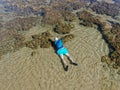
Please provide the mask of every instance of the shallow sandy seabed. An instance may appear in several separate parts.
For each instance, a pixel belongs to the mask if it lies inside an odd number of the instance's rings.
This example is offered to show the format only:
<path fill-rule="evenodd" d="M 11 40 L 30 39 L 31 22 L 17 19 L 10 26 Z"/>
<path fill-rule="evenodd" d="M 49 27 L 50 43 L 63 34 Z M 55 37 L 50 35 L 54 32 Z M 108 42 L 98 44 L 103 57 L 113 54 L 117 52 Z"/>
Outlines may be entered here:
<path fill-rule="evenodd" d="M 103 65 L 101 62 L 101 56 L 108 54 L 109 50 L 107 45 L 102 38 L 101 34 L 96 29 L 92 28 L 87 28 L 82 26 L 78 26 L 77 22 L 75 28 L 70 32 L 76 36 L 72 41 L 66 43 L 65 45 L 72 57 L 73 57 L 74 61 L 78 63 L 78 66 L 74 66 L 68 63 L 70 62 L 65 58 L 69 66 L 69 71 L 65 72 L 59 58 L 55 53 L 53 49 L 53 48 L 46 49 L 42 49 L 40 48 L 36 50 L 32 50 L 29 48 L 25 47 L 15 52 L 9 53 L 3 56 L 1 60 L 0 61 L 0 90 L 120 90 L 120 84 L 116 81 L 112 80 L 112 78 L 109 73 L 109 69 L 106 67 L 107 71 L 103 69 Z M 45 29 L 36 27 L 29 31 L 29 33 L 25 36 L 29 38 L 30 34 L 33 34 L 44 31 Z M 34 56 L 31 56 L 31 52 L 34 52 L 32 51 L 36 52 Z"/>

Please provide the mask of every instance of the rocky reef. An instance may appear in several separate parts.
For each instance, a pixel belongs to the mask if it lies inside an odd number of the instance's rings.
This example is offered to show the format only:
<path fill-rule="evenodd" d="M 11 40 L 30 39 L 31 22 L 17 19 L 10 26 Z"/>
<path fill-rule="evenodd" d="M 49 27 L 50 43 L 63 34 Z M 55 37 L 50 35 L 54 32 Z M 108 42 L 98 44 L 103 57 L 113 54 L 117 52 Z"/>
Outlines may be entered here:
<path fill-rule="evenodd" d="M 25 44 L 27 48 L 28 47 L 32 49 L 37 49 L 38 47 L 43 48 L 49 48 L 53 45 L 51 45 L 51 41 L 50 41 L 52 36 L 49 31 L 45 32 L 44 32 L 40 34 L 34 35 L 32 36 L 32 40 L 31 41 L 27 41 Z M 69 34 L 67 35 L 66 35 L 61 38 L 63 42 L 64 43 L 65 43 L 72 40 L 75 36 L 73 34 Z"/>
<path fill-rule="evenodd" d="M 114 64 L 113 69 L 115 65 L 118 66 L 120 66 L 120 30 L 119 32 L 120 28 L 120 24 L 118 23 L 114 23 L 113 25 L 112 23 L 112 28 L 108 30 L 107 29 L 107 33 L 104 28 L 103 31 L 104 29 L 103 34 L 105 39 L 105 41 L 106 39 L 109 44 L 112 50 L 111 51 L 109 55 L 109 56 L 111 60 L 111 62 L 112 60 Z"/>
<path fill-rule="evenodd" d="M 44 32 L 42 33 L 37 35 L 33 35 L 32 38 L 32 40 L 31 41 L 27 41 L 25 44 L 27 45 L 25 46 L 33 49 L 37 49 L 39 47 L 44 48 L 48 48 L 52 45 L 51 44 L 49 40 L 51 36 L 51 34 L 47 31 L 48 32 Z"/>
<path fill-rule="evenodd" d="M 69 23 L 68 24 L 66 23 L 58 23 L 60 24 L 56 24 L 54 28 L 54 31 L 58 33 L 59 34 L 66 34 L 70 33 L 71 29 L 75 28 L 74 27 L 74 25 Z"/>
<path fill-rule="evenodd" d="M 89 6 L 93 11 L 94 11 L 99 14 L 104 14 L 114 17 L 118 15 L 119 13 L 119 5 L 115 4 L 117 3 L 112 4 L 114 3 L 100 2 L 96 2 L 92 4 Z"/>
<path fill-rule="evenodd" d="M 43 16 L 42 23 L 46 24 L 53 25 L 62 21 L 63 21 L 63 18 L 61 12 L 57 11 L 58 10 L 54 10 L 47 8 L 45 8 L 45 12 L 46 12 Z"/>
<path fill-rule="evenodd" d="M 81 12 L 77 12 L 78 17 L 81 22 L 80 24 L 85 26 L 94 27 L 94 25 L 97 25 L 97 29 L 100 31 L 103 36 L 103 39 L 108 43 L 110 50 L 110 51 L 109 55 L 103 56 L 101 60 L 103 62 L 105 62 L 109 65 L 113 65 L 113 68 L 118 69 L 116 68 L 120 67 L 120 25 L 119 23 L 111 22 L 113 21 L 109 21 L 107 22 L 111 23 L 111 28 L 107 28 L 106 26 L 106 22 L 105 21 L 101 21 L 100 18 L 101 17 L 97 17 L 90 13 L 91 12 L 83 11 L 79 11 Z"/>
<path fill-rule="evenodd" d="M 12 20 L 11 20 L 5 24 L 5 28 L 9 30 L 13 30 L 22 31 L 27 31 L 28 30 L 40 22 L 40 17 L 27 17 L 25 18 L 16 18 Z"/>
<path fill-rule="evenodd" d="M 76 13 L 78 18 L 79 18 L 80 22 L 80 24 L 88 27 L 94 27 L 95 25 L 99 26 L 100 29 L 100 27 L 104 28 L 106 23 L 105 22 L 101 22 L 100 19 L 102 17 L 96 16 L 95 16 L 89 12 L 87 11 L 80 11 Z"/>
<path fill-rule="evenodd" d="M 74 38 L 75 38 L 74 34 L 68 34 L 70 35 L 65 35 L 65 36 L 61 38 L 63 43 L 65 43 L 72 40 Z"/>
<path fill-rule="evenodd" d="M 0 51 L 0 55 L 4 54 L 8 52 L 15 51 L 25 46 L 30 48 L 35 49 L 39 47 L 43 48 L 47 48 L 50 47 L 50 43 L 48 39 L 50 38 L 50 33 L 46 32 L 31 36 L 32 38 L 32 40 L 30 41 L 26 41 L 26 39 L 23 33 L 26 32 L 27 32 L 33 27 L 37 25 L 40 25 L 40 23 L 54 26 L 53 29 L 56 33 L 61 34 L 69 34 L 72 29 L 73 27 L 74 29 L 74 25 L 70 23 L 76 18 L 76 17 L 74 13 L 72 13 L 73 11 L 81 8 L 85 6 L 86 6 L 86 2 L 89 0 L 83 1 L 82 0 L 74 2 L 74 0 L 53 0 L 49 2 L 47 1 L 49 0 L 24 0 L 20 1 L 12 0 L 5 0 L 7 1 L 3 1 L 4 5 L 3 7 L 5 14 L 9 16 L 10 20 L 9 20 L 3 24 L 1 22 L 0 25 L 1 29 L 5 29 L 4 34 L 2 30 L 0 33 L 4 38 L 7 38 L 6 41 L 0 41 L 1 42 Z M 72 40 L 73 35 L 68 36 L 62 39 L 66 42 L 69 41 L 71 38 Z"/>
<path fill-rule="evenodd" d="M 25 45 L 24 46 L 25 41 L 25 37 L 24 36 L 20 34 L 15 34 L 17 35 L 14 35 L 13 39 L 14 37 L 14 47 L 12 48 L 17 49 L 24 47 Z"/>
<path fill-rule="evenodd" d="M 73 22 L 71 21 L 75 20 L 75 14 L 74 14 L 70 12 L 65 11 L 61 13 L 63 14 L 62 15 L 64 19 L 64 21 Z"/>

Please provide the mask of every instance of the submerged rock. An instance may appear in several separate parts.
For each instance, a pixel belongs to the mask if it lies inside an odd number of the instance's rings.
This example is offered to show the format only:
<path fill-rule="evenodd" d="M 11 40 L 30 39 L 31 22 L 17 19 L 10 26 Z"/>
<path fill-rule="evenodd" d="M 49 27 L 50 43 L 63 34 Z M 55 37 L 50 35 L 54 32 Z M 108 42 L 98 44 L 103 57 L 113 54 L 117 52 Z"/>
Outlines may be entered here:
<path fill-rule="evenodd" d="M 62 15 L 65 21 L 68 21 L 73 22 L 71 21 L 75 20 L 75 15 L 73 13 L 64 11 L 63 13 L 62 11 Z"/>
<path fill-rule="evenodd" d="M 118 70 L 117 74 L 120 75 L 120 70 Z"/>
<path fill-rule="evenodd" d="M 120 66 L 120 34 L 119 30 L 120 28 L 120 24 L 112 22 L 112 28 L 110 29 L 106 32 L 104 28 L 102 33 L 105 39 L 108 43 L 110 46 L 110 48 L 114 51 L 110 52 L 109 58 L 110 56 L 111 62 L 112 60 L 115 64 L 114 63 L 113 68 L 118 69 Z"/>
<path fill-rule="evenodd" d="M 43 32 L 42 34 L 32 35 L 32 39 L 33 38 L 31 41 L 27 41 L 26 43 L 26 47 L 32 48 L 33 49 L 37 49 L 38 47 L 43 48 L 48 48 L 52 45 L 51 44 L 49 40 L 49 38 L 53 35 L 49 34 L 51 33 L 47 31 L 48 32 Z"/>
<path fill-rule="evenodd" d="M 51 25 L 55 25 L 56 23 L 60 23 L 58 22 L 64 21 L 62 15 L 60 11 L 48 8 L 45 8 L 46 13 L 45 13 L 44 17 L 43 15 L 42 23 Z"/>
<path fill-rule="evenodd" d="M 51 36 L 50 31 L 49 33 L 48 31 L 41 34 L 41 38 L 40 41 L 41 39 L 40 46 L 42 48 L 48 48 L 52 45 L 51 44 L 49 40 L 52 35 Z"/>
<path fill-rule="evenodd" d="M 72 40 L 75 36 L 72 34 L 68 34 L 70 35 L 67 35 L 63 37 L 62 38 L 63 43 L 65 43 Z"/>
<path fill-rule="evenodd" d="M 90 5 L 90 8 L 94 11 L 99 14 L 104 14 L 114 17 L 118 15 L 119 13 L 119 6 L 116 4 L 109 3 L 105 2 L 96 2 L 98 3 L 94 3 Z"/>
<path fill-rule="evenodd" d="M 63 23 L 65 24 L 61 23 L 59 24 L 58 24 L 55 26 L 54 31 L 58 33 L 59 34 L 66 34 L 70 33 L 71 29 L 75 28 L 74 27 L 74 26 L 75 25 L 71 24 Z"/>
<path fill-rule="evenodd" d="M 82 25 L 90 27 L 94 27 L 94 25 L 97 25 L 100 29 L 100 27 L 103 28 L 104 28 L 104 27 L 106 23 L 105 22 L 101 22 L 100 19 L 100 17 L 96 16 L 95 16 L 89 12 L 87 11 L 80 11 L 76 13 L 77 15 L 77 16 L 81 22 L 79 23 Z"/>
<path fill-rule="evenodd" d="M 37 49 L 39 45 L 40 42 L 39 41 L 31 40 L 32 41 L 27 41 L 26 43 L 26 47 L 28 47 L 32 49 Z"/>
<path fill-rule="evenodd" d="M 104 62 L 108 64 L 109 66 L 112 62 L 110 58 L 108 57 L 110 56 L 105 55 L 107 56 L 102 56 L 101 61 L 102 62 Z"/>
<path fill-rule="evenodd" d="M 117 64 L 113 64 L 113 67 L 114 69 L 118 69 L 118 65 Z"/>
<path fill-rule="evenodd" d="M 11 20 L 7 23 L 5 24 L 7 25 L 5 25 L 8 30 L 12 30 L 21 31 L 27 31 L 34 26 L 39 22 L 40 22 L 40 17 L 28 17 L 24 18 L 16 18 L 12 20 Z"/>
<path fill-rule="evenodd" d="M 105 41 L 109 44 L 109 48 L 112 49 L 112 53 L 111 51 L 110 54 L 106 56 L 103 56 L 101 59 L 102 62 L 105 62 L 109 65 L 113 64 L 112 61 L 113 63 L 114 61 L 115 65 L 113 65 L 113 69 L 114 68 L 120 67 L 120 24 L 118 23 L 117 23 L 110 21 L 111 25 L 111 27 L 107 28 L 106 24 L 107 26 L 106 22 L 102 21 L 104 22 L 101 21 L 99 17 L 95 17 L 94 15 L 89 12 L 85 11 L 79 11 L 81 12 L 77 12 L 77 15 L 80 20 L 82 25 L 87 26 L 93 27 L 94 25 L 94 24 L 98 26 L 98 30 L 102 33 L 103 37 L 104 40 L 105 38 Z"/>
<path fill-rule="evenodd" d="M 14 34 L 14 40 L 15 38 L 14 45 L 14 49 L 18 49 L 24 47 L 25 45 L 25 37 L 24 36 L 20 34 L 16 34 L 15 36 Z"/>
<path fill-rule="evenodd" d="M 31 56 L 34 56 L 38 53 L 36 51 L 32 51 L 31 54 Z"/>

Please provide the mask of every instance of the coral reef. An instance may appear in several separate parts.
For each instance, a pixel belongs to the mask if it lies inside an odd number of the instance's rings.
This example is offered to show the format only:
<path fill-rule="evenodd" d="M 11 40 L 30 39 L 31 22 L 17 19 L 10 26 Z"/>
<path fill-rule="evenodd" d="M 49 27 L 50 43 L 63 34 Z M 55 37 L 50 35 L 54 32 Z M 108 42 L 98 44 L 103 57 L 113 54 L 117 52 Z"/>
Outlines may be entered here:
<path fill-rule="evenodd" d="M 20 31 L 27 31 L 34 26 L 40 23 L 42 18 L 42 23 L 47 24 L 54 26 L 53 30 L 59 34 L 68 34 L 74 27 L 74 25 L 69 23 L 76 19 L 76 16 L 71 12 L 76 11 L 82 8 L 90 8 L 94 11 L 99 14 L 105 14 L 114 17 L 118 15 L 119 14 L 119 10 L 118 9 L 120 8 L 119 4 L 115 3 L 115 4 L 104 2 L 98 2 L 98 0 L 53 0 L 49 2 L 45 0 L 26 0 L 18 1 L 14 0 L 10 1 L 11 0 L 6 0 L 6 5 L 5 3 L 4 9 L 7 13 L 11 12 L 15 14 L 12 15 L 18 16 L 18 17 L 11 20 L 5 24 L 0 23 L 0 27 L 6 29 L 8 33 L 6 34 L 7 38 L 11 37 L 13 39 L 9 39 L 8 38 L 9 42 L 3 43 L 1 44 L 0 49 L 3 52 L 0 52 L 0 56 L 8 51 L 9 51 L 21 48 L 25 46 L 30 48 L 35 49 L 39 47 L 42 48 L 48 48 L 52 45 L 51 44 L 49 40 L 51 36 L 52 35 L 48 32 L 44 32 L 40 34 L 32 35 L 32 40 L 30 41 L 25 41 L 25 37 L 22 35 L 17 33 Z M 120 67 L 120 24 L 111 22 L 111 24 L 112 28 L 106 28 L 106 23 L 101 21 L 100 18 L 101 17 L 95 16 L 89 12 L 85 11 L 78 11 L 76 14 L 80 21 L 80 25 L 81 24 L 85 26 L 92 27 L 97 26 L 97 28 L 101 33 L 106 42 L 108 43 L 110 47 L 108 48 L 112 49 L 109 55 L 107 56 L 103 56 L 101 60 L 103 62 L 105 62 L 110 65 L 111 63 L 113 66 L 113 68 L 117 68 Z M 67 43 L 65 42 L 69 41 L 74 38 L 74 34 L 70 34 L 63 37 L 62 36 L 63 43 Z M 31 56 L 34 56 L 34 52 L 33 53 L 32 51 Z M 33 15 L 35 17 L 32 17 L 29 15 Z M 23 17 L 25 18 L 21 18 L 20 16 L 25 16 Z M 26 16 L 30 16 L 29 17 L 25 17 Z"/>
<path fill-rule="evenodd" d="M 12 30 L 12 32 L 9 31 L 4 28 L 3 27 L 0 31 L 0 54 L 2 55 L 8 53 L 6 52 L 10 52 L 13 51 L 15 46 L 14 41 L 15 43 L 14 35 L 18 35 L 17 34 L 16 32 Z"/>
<path fill-rule="evenodd" d="M 120 24 L 118 23 L 114 23 L 116 22 L 109 21 L 111 24 L 111 28 L 107 28 L 106 26 L 106 22 L 100 20 L 100 18 L 95 16 L 90 13 L 86 11 L 79 11 L 81 12 L 77 12 L 78 18 L 83 22 L 79 23 L 85 26 L 94 27 L 92 26 L 97 25 L 98 28 L 97 28 L 101 33 L 103 35 L 103 39 L 105 39 L 105 40 L 109 45 L 110 50 L 111 48 L 110 54 L 107 56 L 103 56 L 101 59 L 102 62 L 105 62 L 109 65 L 111 65 L 112 63 L 113 67 L 113 68 L 118 69 L 116 68 L 120 67 L 120 30 L 119 32 L 120 28 Z"/>
<path fill-rule="evenodd" d="M 61 13 L 63 14 L 62 15 L 65 21 L 70 21 L 70 22 L 74 20 L 75 20 L 75 15 L 74 14 L 70 12 L 65 11 Z"/>
<path fill-rule="evenodd" d="M 50 36 L 51 38 L 51 35 L 48 31 L 46 32 L 41 33 L 43 34 L 33 35 L 32 38 L 34 38 L 30 41 L 27 41 L 25 44 L 27 45 L 25 46 L 33 49 L 37 49 L 39 47 L 44 48 L 48 48 L 52 45 L 51 44 L 49 40 Z"/>
<path fill-rule="evenodd" d="M 32 51 L 31 54 L 31 56 L 34 56 L 38 53 L 36 51 Z"/>
<path fill-rule="evenodd" d="M 56 10 L 51 10 L 53 9 L 46 8 L 46 13 L 43 17 L 43 18 L 42 22 L 46 24 L 53 25 L 62 21 L 63 21 L 63 18 L 60 12 Z"/>
<path fill-rule="evenodd" d="M 54 29 L 54 31 L 58 33 L 59 34 L 66 34 L 70 33 L 71 29 L 75 28 L 74 27 L 74 25 L 69 23 L 70 24 L 64 23 L 59 23 L 58 25 L 57 23 Z"/>
<path fill-rule="evenodd" d="M 1 45 L 0 48 L 1 54 L 6 54 L 8 52 L 15 51 L 25 46 L 25 39 L 24 35 L 20 34 L 14 34 L 14 35 L 4 37 L 6 38 L 7 37 L 8 39 L 5 40 L 9 40 L 7 42 L 1 41 Z M 9 37 L 10 38 L 8 38 L 8 37 Z"/>
<path fill-rule="evenodd" d="M 109 66 L 112 62 L 109 56 L 107 54 L 105 57 L 104 55 L 101 59 L 101 62 L 104 62 L 108 64 Z"/>
<path fill-rule="evenodd" d="M 87 7 L 89 5 L 87 5 L 89 2 L 89 0 L 79 0 L 75 1 L 74 3 L 74 1 L 70 3 L 70 6 L 74 9 L 72 10 L 77 10 L 81 8 Z"/>
<path fill-rule="evenodd" d="M 32 49 L 37 49 L 39 45 L 40 41 L 36 40 L 37 41 L 34 40 L 30 40 L 32 41 L 27 41 L 26 43 L 26 47 L 28 47 Z"/>
<path fill-rule="evenodd" d="M 112 23 L 112 28 L 106 31 L 108 32 L 106 34 L 105 29 L 105 28 L 101 30 L 103 30 L 102 33 L 104 37 L 104 38 L 110 46 L 110 47 L 112 50 L 109 55 L 109 56 L 111 60 L 114 64 L 113 63 L 113 68 L 118 69 L 116 68 L 120 67 L 120 30 L 119 32 L 120 28 L 120 24 L 118 23 Z"/>
<path fill-rule="evenodd" d="M 25 46 L 25 37 L 24 36 L 20 34 L 16 34 L 15 36 L 14 34 L 14 40 L 15 38 L 14 44 L 14 48 L 15 50 L 21 48 Z"/>
<path fill-rule="evenodd" d="M 8 30 L 13 30 L 22 31 L 26 31 L 33 27 L 34 26 L 38 23 L 40 22 L 40 18 L 38 17 L 28 17 L 26 18 L 16 18 L 12 20 L 7 23 L 5 24 L 7 25 L 5 25 Z"/>
<path fill-rule="evenodd" d="M 99 14 L 104 14 L 114 17 L 118 15 L 119 13 L 119 6 L 115 4 L 104 2 L 98 2 L 91 4 L 90 7 L 92 10 Z"/>
<path fill-rule="evenodd" d="M 65 35 L 65 36 L 61 38 L 63 43 L 65 43 L 72 40 L 72 39 L 76 37 L 72 34 L 68 34 L 70 35 Z"/>
<path fill-rule="evenodd" d="M 40 47 L 43 48 L 48 48 L 52 45 L 51 44 L 49 40 L 52 35 L 47 31 L 47 32 L 42 33 L 41 36 L 41 40 Z"/>
<path fill-rule="evenodd" d="M 95 16 L 89 12 L 87 11 L 80 11 L 76 13 L 77 15 L 77 16 L 81 22 L 79 23 L 85 26 L 92 27 L 95 25 L 97 25 L 103 28 L 104 28 L 105 24 L 105 23 L 100 21 L 100 17 L 96 16 Z"/>

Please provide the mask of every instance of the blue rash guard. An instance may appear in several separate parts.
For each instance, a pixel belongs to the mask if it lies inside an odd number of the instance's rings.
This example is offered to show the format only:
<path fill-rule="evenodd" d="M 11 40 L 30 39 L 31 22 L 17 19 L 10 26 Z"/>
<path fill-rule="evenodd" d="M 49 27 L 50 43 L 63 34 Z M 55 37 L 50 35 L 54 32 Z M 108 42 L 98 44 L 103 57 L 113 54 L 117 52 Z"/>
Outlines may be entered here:
<path fill-rule="evenodd" d="M 55 40 L 54 43 L 56 49 L 56 53 L 59 55 L 62 55 L 68 53 L 68 50 L 63 46 L 62 41 L 60 38 L 59 40 Z"/>
<path fill-rule="evenodd" d="M 63 47 L 62 40 L 58 39 L 60 40 L 55 40 L 55 42 L 54 43 L 57 50 Z"/>

